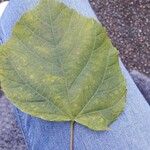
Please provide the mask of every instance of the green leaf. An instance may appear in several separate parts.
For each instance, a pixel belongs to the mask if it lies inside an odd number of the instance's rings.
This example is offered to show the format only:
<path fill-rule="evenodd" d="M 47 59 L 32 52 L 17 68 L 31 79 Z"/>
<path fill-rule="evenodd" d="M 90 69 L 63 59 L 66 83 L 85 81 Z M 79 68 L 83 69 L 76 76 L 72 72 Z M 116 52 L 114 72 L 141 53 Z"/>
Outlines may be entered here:
<path fill-rule="evenodd" d="M 27 113 L 49 121 L 75 121 L 94 130 L 106 130 L 109 124 L 115 120 L 123 110 L 125 102 L 126 90 L 125 81 L 120 70 L 117 50 L 113 46 L 110 39 L 109 39 L 105 28 L 95 20 L 87 18 L 79 14 L 74 10 L 55 0 L 42 0 L 36 8 L 24 15 L 16 25 L 13 31 L 12 38 L 4 45 L 0 47 L 0 81 L 1 79 L 3 89 L 8 97 L 18 108 Z"/>

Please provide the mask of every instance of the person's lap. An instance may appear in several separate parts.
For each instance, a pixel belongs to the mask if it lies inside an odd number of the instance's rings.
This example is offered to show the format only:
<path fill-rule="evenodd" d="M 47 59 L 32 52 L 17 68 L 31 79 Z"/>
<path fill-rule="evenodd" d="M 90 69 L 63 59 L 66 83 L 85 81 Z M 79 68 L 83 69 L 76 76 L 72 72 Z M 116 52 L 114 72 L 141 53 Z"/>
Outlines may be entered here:
<path fill-rule="evenodd" d="M 110 127 L 110 131 L 100 132 L 91 131 L 91 130 L 79 124 L 75 124 L 75 136 L 74 140 L 75 150 L 111 150 L 121 150 L 119 149 L 128 150 L 148 150 L 150 146 L 150 119 L 149 115 L 150 113 L 150 108 L 132 80 L 130 76 L 124 67 L 120 61 L 120 63 L 122 70 L 127 82 L 127 87 L 128 91 L 127 96 L 127 102 L 125 110 L 119 118 L 118 120 L 113 123 Z M 15 108 L 16 117 L 25 137 L 27 143 L 28 149 L 37 150 L 47 150 L 51 149 L 58 150 L 64 150 L 69 149 L 70 133 L 70 122 L 61 122 L 63 123 L 45 121 L 35 117 L 33 117 L 22 112 L 19 109 Z M 1 42 L 5 42 L 11 34 L 11 30 L 15 23 L 20 17 L 27 8 L 31 7 L 33 1 L 35 2 L 38 0 L 27 0 L 25 1 L 11 0 L 2 17 L 0 21 L 1 21 L 0 36 Z M 96 18 L 87 0 L 82 0 L 78 1 L 78 5 L 74 0 L 62 0 L 66 3 L 77 10 L 81 13 L 88 16 Z"/>

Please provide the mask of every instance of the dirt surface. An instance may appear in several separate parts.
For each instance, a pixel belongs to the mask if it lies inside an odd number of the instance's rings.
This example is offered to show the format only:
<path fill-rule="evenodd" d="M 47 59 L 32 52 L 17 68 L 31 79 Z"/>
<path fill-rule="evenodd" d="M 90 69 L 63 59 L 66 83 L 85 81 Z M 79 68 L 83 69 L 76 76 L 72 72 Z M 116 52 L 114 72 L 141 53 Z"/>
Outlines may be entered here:
<path fill-rule="evenodd" d="M 150 78 L 150 0 L 89 0 L 95 12 L 102 24 L 106 27 L 114 45 L 117 47 L 120 52 L 120 56 L 123 62 L 129 71 L 133 70 L 133 69 L 145 74 L 149 76 Z"/>

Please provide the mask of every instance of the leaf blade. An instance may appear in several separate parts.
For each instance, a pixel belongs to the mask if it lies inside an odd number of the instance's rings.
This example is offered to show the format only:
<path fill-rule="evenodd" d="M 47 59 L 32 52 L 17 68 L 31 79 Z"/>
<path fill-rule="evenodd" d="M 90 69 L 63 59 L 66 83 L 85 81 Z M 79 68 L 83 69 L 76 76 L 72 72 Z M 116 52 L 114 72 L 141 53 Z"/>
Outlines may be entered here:
<path fill-rule="evenodd" d="M 116 119 L 124 109 L 126 89 L 125 81 L 120 70 L 118 59 L 118 53 L 111 43 L 106 31 L 102 26 L 94 20 L 82 16 L 73 10 L 60 3 L 55 0 L 42 0 L 38 6 L 33 10 L 25 14 L 17 24 L 13 32 L 12 38 L 4 45 L 0 49 L 1 57 L 0 68 L 0 78 L 4 90 L 13 103 L 22 110 L 32 115 L 51 121 L 76 121 L 94 130 L 103 130 L 107 129 L 108 125 Z"/>

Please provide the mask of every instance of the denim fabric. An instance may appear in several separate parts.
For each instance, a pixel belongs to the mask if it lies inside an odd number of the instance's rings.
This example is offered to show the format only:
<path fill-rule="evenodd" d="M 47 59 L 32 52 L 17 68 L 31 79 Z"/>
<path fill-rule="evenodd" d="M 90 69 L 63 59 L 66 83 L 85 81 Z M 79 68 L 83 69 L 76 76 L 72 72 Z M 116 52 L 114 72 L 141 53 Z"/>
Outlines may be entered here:
<path fill-rule="evenodd" d="M 91 131 L 91 130 L 79 124 L 75 123 L 75 136 L 74 140 L 75 150 L 150 150 L 150 110 L 149 106 L 139 91 L 121 62 L 120 63 L 122 70 L 127 82 L 127 87 L 128 91 L 127 96 L 127 102 L 125 110 L 119 118 L 118 120 L 113 123 L 110 127 L 110 131 L 100 132 Z M 34 117 L 30 116 L 16 108 L 15 110 L 16 117 L 24 135 L 27 145 L 29 150 L 69 150 L 70 130 L 70 122 L 62 122 L 60 123 L 44 121 L 44 120 Z M 2 17 L 0 21 L 1 26 L 0 31 L 0 39 L 2 39 L 2 42 L 5 42 L 11 34 L 11 30 L 15 23 L 25 11 L 33 6 L 38 0 L 11 0 Z M 66 4 L 75 9 L 84 15 L 95 18 L 95 16 L 87 0 L 63 0 Z"/>

